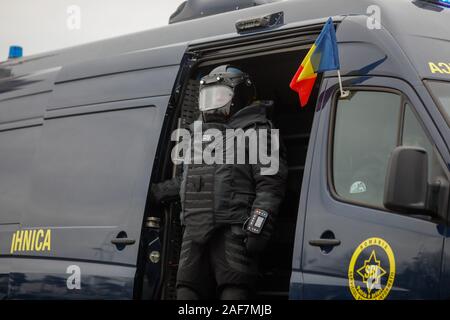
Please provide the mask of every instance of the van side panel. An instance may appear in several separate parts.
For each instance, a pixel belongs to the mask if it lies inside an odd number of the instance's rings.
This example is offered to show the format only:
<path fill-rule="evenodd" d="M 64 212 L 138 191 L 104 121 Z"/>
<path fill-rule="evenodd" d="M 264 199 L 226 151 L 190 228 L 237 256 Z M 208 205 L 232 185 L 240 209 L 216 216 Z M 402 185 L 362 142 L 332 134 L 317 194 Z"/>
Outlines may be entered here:
<path fill-rule="evenodd" d="M 150 69 L 107 75 L 86 79 L 60 83 L 56 85 L 56 90 L 47 109 L 48 112 L 57 109 L 72 107 L 78 107 L 107 102 L 119 101 L 158 96 L 165 96 L 170 95 L 176 75 L 178 71 L 178 65 Z"/>
<path fill-rule="evenodd" d="M 96 298 L 132 298 L 134 273 L 137 262 L 138 246 L 148 186 L 160 128 L 162 103 L 154 103 L 145 107 L 46 120 L 33 167 L 30 198 L 23 217 L 22 230 L 42 230 L 51 232 L 50 248 L 45 250 L 36 246 L 15 252 L 14 268 L 11 277 L 13 287 L 9 297 L 16 298 L 37 296 L 41 293 L 48 298 L 53 295 L 56 299 L 61 288 L 69 293 L 68 298 L 88 297 L 91 293 Z M 71 289 L 66 283 L 70 276 L 69 266 L 79 267 L 82 287 Z M 122 232 L 126 232 L 128 238 L 136 240 L 135 245 L 119 249 L 110 242 Z M 36 282 L 54 287 L 48 292 L 37 290 L 30 284 Z M 97 290 L 109 286 L 116 291 Z"/>
<path fill-rule="evenodd" d="M 10 268 L 9 298 L 102 299 L 132 299 L 133 295 L 141 232 L 151 173 L 161 130 L 185 45 L 161 49 L 159 55 L 154 52 L 150 60 L 136 59 L 129 53 L 129 71 L 123 58 L 119 56 L 116 64 L 111 60 L 106 63 L 99 58 L 96 64 L 92 61 L 64 67 L 57 79 L 50 99 L 46 105 L 42 124 L 32 159 L 28 192 L 20 221 L 21 225 L 9 239 L 9 244 L 15 241 Z M 111 242 L 124 237 L 135 242 L 128 245 L 115 244 Z M 136 53 L 139 58 L 143 53 Z"/>
<path fill-rule="evenodd" d="M 0 79 L 0 300 L 8 297 L 10 278 L 9 274 L 12 269 L 12 262 L 11 248 L 13 235 L 19 228 L 26 200 L 29 195 L 29 191 L 32 162 L 41 131 L 45 109 L 50 95 L 58 68 L 47 70 L 21 77 L 15 77 L 13 73 L 3 73 L 3 78 Z"/>
<path fill-rule="evenodd" d="M 105 264 L 100 267 L 97 263 L 84 262 L 82 261 L 72 262 L 63 260 L 43 259 L 17 259 L 11 260 L 11 268 L 13 271 L 10 276 L 10 286 L 9 299 L 16 299 L 90 299 L 94 298 L 99 299 L 131 299 L 133 296 L 133 280 L 136 268 L 132 267 Z M 80 283 L 77 282 L 78 270 L 80 271 Z"/>

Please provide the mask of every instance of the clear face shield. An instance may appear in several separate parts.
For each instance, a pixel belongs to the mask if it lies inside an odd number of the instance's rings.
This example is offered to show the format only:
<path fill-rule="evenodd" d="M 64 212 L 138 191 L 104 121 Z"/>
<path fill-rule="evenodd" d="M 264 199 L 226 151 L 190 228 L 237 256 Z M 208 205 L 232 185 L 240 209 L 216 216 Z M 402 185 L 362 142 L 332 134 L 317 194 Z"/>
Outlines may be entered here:
<path fill-rule="evenodd" d="M 231 104 L 234 94 L 233 89 L 226 85 L 220 84 L 215 84 L 213 85 L 205 86 L 201 88 L 199 96 L 199 109 L 202 113 L 205 121 L 218 121 L 226 119 L 230 115 Z"/>

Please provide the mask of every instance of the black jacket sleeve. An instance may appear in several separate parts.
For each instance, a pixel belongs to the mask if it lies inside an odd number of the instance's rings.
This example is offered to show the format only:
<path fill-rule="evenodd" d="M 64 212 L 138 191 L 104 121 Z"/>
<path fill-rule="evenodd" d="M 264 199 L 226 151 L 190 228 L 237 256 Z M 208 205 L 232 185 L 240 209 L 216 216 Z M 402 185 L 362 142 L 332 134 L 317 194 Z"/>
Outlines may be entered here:
<path fill-rule="evenodd" d="M 256 197 L 252 206 L 252 214 L 255 209 L 261 209 L 265 211 L 269 214 L 260 234 L 255 234 L 251 232 L 247 232 L 246 246 L 248 254 L 257 256 L 263 251 L 272 235 L 274 229 L 275 221 L 280 206 L 284 198 L 286 187 L 288 170 L 286 158 L 286 151 L 280 137 L 268 135 L 267 143 L 269 152 L 273 145 L 274 154 L 270 154 L 270 158 L 273 166 L 275 161 L 278 165 L 278 169 L 274 174 L 266 175 L 262 174 L 261 169 L 268 166 L 259 162 L 252 166 L 253 175 L 255 183 Z M 258 126 L 258 130 L 269 130 L 273 128 L 270 122 L 268 125 Z"/>
<path fill-rule="evenodd" d="M 257 131 L 264 130 L 268 130 L 267 148 L 272 167 L 276 168 L 275 161 L 278 165 L 278 170 L 272 174 L 263 175 L 261 170 L 270 166 L 271 165 L 263 164 L 258 160 L 258 164 L 253 164 L 252 167 L 253 175 L 255 183 L 256 197 L 252 206 L 252 211 L 255 209 L 261 209 L 267 211 L 271 217 L 270 221 L 277 215 L 280 205 L 284 199 L 286 186 L 288 169 L 286 159 L 286 152 L 281 140 L 278 136 L 270 136 L 270 129 L 274 128 L 271 123 L 257 126 Z M 270 154 L 271 148 L 273 148 L 274 154 Z"/>

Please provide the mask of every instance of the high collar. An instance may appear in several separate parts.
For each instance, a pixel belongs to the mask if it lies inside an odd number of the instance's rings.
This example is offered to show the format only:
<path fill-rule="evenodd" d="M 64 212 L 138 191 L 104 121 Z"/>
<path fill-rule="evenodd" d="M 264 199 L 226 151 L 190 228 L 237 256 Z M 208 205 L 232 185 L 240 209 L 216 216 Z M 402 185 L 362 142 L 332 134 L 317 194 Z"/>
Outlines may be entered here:
<path fill-rule="evenodd" d="M 248 106 L 240 110 L 233 115 L 230 119 L 227 124 L 231 127 L 236 128 L 244 128 L 255 123 L 263 123 L 267 122 L 268 118 L 268 109 L 273 106 L 273 101 L 256 101 Z"/>

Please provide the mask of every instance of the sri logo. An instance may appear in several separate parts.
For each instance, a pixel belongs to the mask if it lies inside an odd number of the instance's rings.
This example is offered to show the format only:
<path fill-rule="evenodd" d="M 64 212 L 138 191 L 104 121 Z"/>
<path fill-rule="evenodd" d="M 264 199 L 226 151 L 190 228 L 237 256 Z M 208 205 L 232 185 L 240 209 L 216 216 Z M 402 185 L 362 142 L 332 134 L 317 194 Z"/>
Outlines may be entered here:
<path fill-rule="evenodd" d="M 354 298 L 358 300 L 382 300 L 387 297 L 393 285 L 395 277 L 395 260 L 393 252 L 389 244 L 383 239 L 374 237 L 366 240 L 361 243 L 354 252 L 349 265 L 348 272 L 349 284 L 350 290 Z"/>

